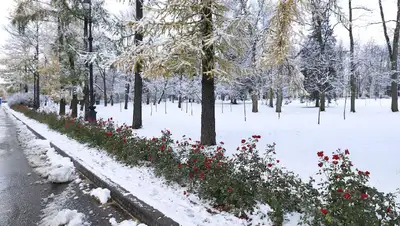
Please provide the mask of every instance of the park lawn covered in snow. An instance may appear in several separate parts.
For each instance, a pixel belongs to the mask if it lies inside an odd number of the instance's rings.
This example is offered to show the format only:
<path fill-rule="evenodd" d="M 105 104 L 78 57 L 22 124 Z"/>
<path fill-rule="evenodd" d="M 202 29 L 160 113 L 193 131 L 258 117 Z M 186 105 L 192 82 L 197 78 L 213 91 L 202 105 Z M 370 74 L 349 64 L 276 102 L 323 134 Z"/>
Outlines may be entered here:
<path fill-rule="evenodd" d="M 216 104 L 216 122 L 217 142 L 224 141 L 228 154 L 234 154 L 241 139 L 246 138 L 254 134 L 261 135 L 260 148 L 269 143 L 276 142 L 277 153 L 282 165 L 299 174 L 303 179 L 307 179 L 318 171 L 316 152 L 321 150 L 330 153 L 339 148 L 344 149 L 348 148 L 351 152 L 352 160 L 356 166 L 363 170 L 371 171 L 370 183 L 381 191 L 388 192 L 393 192 L 400 187 L 400 166 L 398 162 L 400 155 L 397 147 L 400 128 L 400 113 L 391 113 L 390 108 L 390 99 L 374 100 L 357 99 L 356 104 L 356 113 L 349 113 L 349 100 L 347 104 L 346 120 L 343 119 L 344 100 L 334 101 L 326 108 L 326 112 L 321 112 L 321 124 L 317 125 L 318 108 L 313 108 L 314 103 L 303 104 L 298 101 L 294 101 L 288 105 L 284 105 L 279 119 L 275 110 L 260 103 L 258 113 L 251 113 L 251 103 L 246 104 L 247 121 L 244 121 L 244 104 L 235 105 L 223 104 L 223 114 L 220 100 Z M 201 106 L 197 104 L 188 105 L 187 114 L 185 103 L 182 104 L 182 110 L 177 108 L 177 103 L 167 102 L 167 114 L 165 114 L 165 103 L 161 103 L 156 110 L 155 106 L 143 105 L 143 128 L 137 131 L 138 135 L 147 137 L 160 136 L 162 129 L 169 129 L 174 139 L 181 139 L 183 135 L 196 139 L 200 139 L 200 122 Z M 132 105 L 130 102 L 128 110 L 121 109 L 119 104 L 106 107 L 97 105 L 98 117 L 107 118 L 112 117 L 119 124 L 125 123 L 132 124 Z M 193 116 L 190 114 L 193 107 Z"/>

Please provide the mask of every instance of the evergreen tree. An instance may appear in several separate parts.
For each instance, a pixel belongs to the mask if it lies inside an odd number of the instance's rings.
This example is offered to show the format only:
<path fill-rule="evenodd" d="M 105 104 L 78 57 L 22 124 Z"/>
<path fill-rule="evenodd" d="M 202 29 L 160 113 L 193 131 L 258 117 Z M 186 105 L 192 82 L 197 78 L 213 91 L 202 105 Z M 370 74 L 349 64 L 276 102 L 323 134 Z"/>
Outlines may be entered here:
<path fill-rule="evenodd" d="M 327 6 L 330 1 L 320 0 L 312 1 L 312 25 L 311 32 L 304 44 L 301 54 L 302 61 L 301 65 L 301 69 L 304 76 L 304 88 L 310 95 L 310 99 L 315 100 L 316 102 L 316 107 L 320 107 L 320 111 L 325 111 L 325 98 L 333 89 L 332 85 L 337 78 L 336 68 L 335 66 L 337 61 L 335 43 L 336 45 L 336 40 L 333 34 L 333 30 L 329 22 L 329 9 Z"/>

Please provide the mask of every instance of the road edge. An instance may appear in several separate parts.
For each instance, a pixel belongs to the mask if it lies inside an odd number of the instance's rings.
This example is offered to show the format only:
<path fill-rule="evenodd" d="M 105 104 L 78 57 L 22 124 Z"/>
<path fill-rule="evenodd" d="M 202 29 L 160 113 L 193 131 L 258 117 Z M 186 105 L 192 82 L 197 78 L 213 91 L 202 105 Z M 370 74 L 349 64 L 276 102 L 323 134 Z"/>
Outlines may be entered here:
<path fill-rule="evenodd" d="M 131 194 L 123 188 L 109 179 L 105 180 L 99 177 L 76 160 L 70 156 L 64 151 L 49 141 L 51 147 L 55 149 L 57 153 L 64 157 L 70 158 L 74 165 L 76 169 L 82 173 L 86 177 L 96 185 L 96 186 L 109 189 L 111 192 L 111 198 L 123 208 L 130 214 L 141 222 L 150 226 L 179 226 L 179 224 L 156 209 Z M 12 109 L 6 108 L 9 113 L 19 121 L 23 123 L 37 138 L 44 140 L 48 140 L 42 135 L 33 129 L 19 118 L 13 114 Z"/>

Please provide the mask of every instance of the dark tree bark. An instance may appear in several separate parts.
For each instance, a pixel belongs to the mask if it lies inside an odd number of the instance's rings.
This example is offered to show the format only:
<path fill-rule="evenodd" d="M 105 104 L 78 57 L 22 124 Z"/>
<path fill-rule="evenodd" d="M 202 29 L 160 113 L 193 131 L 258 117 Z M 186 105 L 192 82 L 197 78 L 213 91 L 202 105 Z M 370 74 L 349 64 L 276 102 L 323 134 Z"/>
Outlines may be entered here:
<path fill-rule="evenodd" d="M 34 80 L 34 104 L 33 108 L 36 110 L 40 108 L 40 84 L 39 65 L 39 24 L 37 20 L 36 23 L 36 38 L 35 53 L 34 57 L 35 61 L 35 65 Z"/>
<path fill-rule="evenodd" d="M 355 107 L 355 103 L 357 90 L 356 83 L 355 70 L 356 70 L 355 66 L 354 57 L 354 44 L 353 29 L 352 22 L 353 24 L 352 4 L 352 0 L 349 0 L 349 27 L 348 27 L 350 42 L 350 86 L 351 96 L 350 111 L 352 112 L 356 112 Z"/>
<path fill-rule="evenodd" d="M 65 115 L 66 107 L 66 103 L 64 99 L 63 98 L 60 100 L 60 104 L 59 115 Z"/>
<path fill-rule="evenodd" d="M 282 111 L 283 96 L 283 92 L 282 89 L 278 89 L 277 91 L 276 98 L 276 111 L 277 113 L 281 113 Z"/>
<path fill-rule="evenodd" d="M 132 125 L 133 129 L 138 129 L 142 127 L 142 101 L 143 83 L 141 75 L 142 67 L 142 66 L 141 62 L 136 62 L 135 72 L 134 93 L 133 120 Z M 136 18 L 139 22 L 143 17 L 143 0 L 136 0 Z M 138 46 L 143 39 L 143 34 L 137 31 L 135 34 L 135 42 Z"/>
<path fill-rule="evenodd" d="M 183 96 L 179 95 L 178 100 L 178 108 L 181 108 L 182 106 L 182 97 Z"/>
<path fill-rule="evenodd" d="M 274 95 L 273 90 L 274 89 L 270 88 L 269 93 L 269 107 L 273 108 L 274 106 L 273 101 Z"/>
<path fill-rule="evenodd" d="M 391 77 L 392 81 L 391 82 L 391 98 L 392 96 L 391 108 L 392 112 L 398 112 L 398 83 L 397 85 L 398 74 L 397 70 L 398 66 L 398 58 L 399 46 L 400 24 L 400 0 L 397 1 L 397 15 L 396 24 L 393 36 L 393 44 L 391 44 L 389 37 L 385 18 L 382 4 L 382 0 L 379 0 L 379 5 L 382 22 L 383 25 L 384 35 L 386 42 L 388 50 L 391 68 L 392 72 Z"/>
<path fill-rule="evenodd" d="M 125 92 L 125 102 L 124 109 L 127 110 L 128 108 L 129 97 L 130 89 L 130 84 L 128 83 L 126 83 Z"/>
<path fill-rule="evenodd" d="M 150 103 L 150 98 L 151 96 L 150 92 L 147 92 L 146 97 L 146 105 L 149 105 Z"/>
<path fill-rule="evenodd" d="M 320 107 L 320 99 L 319 94 L 315 99 L 315 107 Z"/>
<path fill-rule="evenodd" d="M 237 99 L 231 99 L 231 104 L 238 104 L 237 101 Z"/>
<path fill-rule="evenodd" d="M 252 111 L 253 113 L 257 113 L 258 111 L 258 96 L 257 94 L 253 94 L 251 95 L 252 103 Z"/>
<path fill-rule="evenodd" d="M 325 111 L 325 101 L 326 103 L 325 98 L 325 94 L 323 91 L 320 96 L 320 111 L 323 112 Z"/>
<path fill-rule="evenodd" d="M 73 96 L 71 103 L 71 109 L 72 107 L 71 116 L 73 118 L 77 118 L 78 106 L 78 101 L 76 93 L 74 93 Z"/>
<path fill-rule="evenodd" d="M 103 77 L 102 75 L 103 81 L 103 88 L 104 102 L 104 106 L 107 107 L 107 94 L 106 79 L 106 73 L 104 69 L 103 73 Z"/>
<path fill-rule="evenodd" d="M 215 92 L 214 76 L 212 72 L 214 65 L 215 56 L 213 44 L 207 45 L 204 40 L 209 38 L 213 35 L 212 12 L 212 0 L 202 0 L 203 6 L 201 14 L 202 32 L 203 41 L 202 44 L 202 49 L 204 53 L 202 56 L 202 95 L 201 130 L 201 144 L 206 145 L 216 145 L 215 117 Z"/>

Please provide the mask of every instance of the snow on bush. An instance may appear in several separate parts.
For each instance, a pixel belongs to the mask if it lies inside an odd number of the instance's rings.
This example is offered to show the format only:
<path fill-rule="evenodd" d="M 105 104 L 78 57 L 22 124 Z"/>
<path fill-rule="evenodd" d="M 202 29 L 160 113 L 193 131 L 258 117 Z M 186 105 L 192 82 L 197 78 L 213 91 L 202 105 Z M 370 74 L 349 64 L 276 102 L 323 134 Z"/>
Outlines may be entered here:
<path fill-rule="evenodd" d="M 21 105 L 32 106 L 33 104 L 33 93 L 16 93 L 12 95 L 11 95 L 7 98 L 7 102 L 10 107 L 17 105 Z"/>
<path fill-rule="evenodd" d="M 145 224 L 141 223 L 138 224 L 137 222 L 130 220 L 125 220 L 119 223 L 118 224 L 115 218 L 111 218 L 110 217 L 109 222 L 111 225 L 112 226 L 146 226 Z"/>
<path fill-rule="evenodd" d="M 63 157 L 55 152 L 54 148 L 51 148 L 49 142 L 46 140 L 35 139 L 37 138 L 29 131 L 25 125 L 18 121 L 17 123 L 18 138 L 24 148 L 24 152 L 28 159 L 29 163 L 40 176 L 47 179 L 49 181 L 55 183 L 63 183 L 71 181 L 75 179 L 75 169 L 73 164 L 69 158 Z"/>
<path fill-rule="evenodd" d="M 95 197 L 96 199 L 100 201 L 101 204 L 105 204 L 111 198 L 110 194 L 110 190 L 109 190 L 105 188 L 94 188 L 90 193 L 90 195 Z"/>
<path fill-rule="evenodd" d="M 33 96 L 34 96 L 32 92 L 27 92 L 29 93 L 15 93 L 11 95 L 7 98 L 7 102 L 10 107 L 18 105 L 25 105 L 29 107 L 33 107 Z M 46 96 L 42 95 L 40 95 L 40 101 L 41 103 L 45 103 L 48 99 Z"/>

